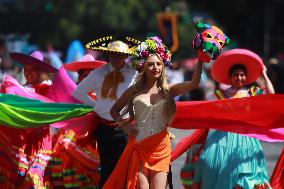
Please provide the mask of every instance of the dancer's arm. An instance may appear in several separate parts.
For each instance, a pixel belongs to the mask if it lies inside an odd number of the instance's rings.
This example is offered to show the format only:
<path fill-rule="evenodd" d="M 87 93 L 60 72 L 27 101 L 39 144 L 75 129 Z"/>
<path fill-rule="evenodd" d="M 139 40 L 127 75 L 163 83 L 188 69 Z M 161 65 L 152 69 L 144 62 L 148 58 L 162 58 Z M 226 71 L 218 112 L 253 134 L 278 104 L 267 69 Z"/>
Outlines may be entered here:
<path fill-rule="evenodd" d="M 110 113 L 112 117 L 115 121 L 119 121 L 121 118 L 122 117 L 120 113 L 123 108 L 126 107 L 126 106 L 131 98 L 132 98 L 134 91 L 133 86 L 132 86 L 126 90 L 122 95 L 114 104 L 110 110 Z"/>
<path fill-rule="evenodd" d="M 87 105 L 94 107 L 96 103 L 96 101 L 91 98 L 88 94 L 89 91 L 94 91 L 94 86 L 96 83 L 94 82 L 96 78 L 96 73 L 94 71 L 96 70 L 94 70 L 81 82 L 80 83 L 77 87 L 72 93 L 72 96 L 81 102 Z"/>
<path fill-rule="evenodd" d="M 126 107 L 130 100 L 132 99 L 135 92 L 135 90 L 134 86 L 132 86 L 126 90 L 123 94 L 115 103 L 110 110 L 110 113 L 112 117 L 118 124 L 123 130 L 126 133 L 130 136 L 134 137 L 137 136 L 138 132 L 136 128 L 131 125 L 132 122 L 133 121 L 128 119 L 123 121 L 122 116 L 120 113 L 124 107 Z"/>
<path fill-rule="evenodd" d="M 268 76 L 267 75 L 267 69 L 265 65 L 263 65 L 263 69 L 261 75 L 263 78 L 265 82 L 266 88 L 266 92 L 269 94 L 275 94 L 275 91 L 273 86 Z"/>

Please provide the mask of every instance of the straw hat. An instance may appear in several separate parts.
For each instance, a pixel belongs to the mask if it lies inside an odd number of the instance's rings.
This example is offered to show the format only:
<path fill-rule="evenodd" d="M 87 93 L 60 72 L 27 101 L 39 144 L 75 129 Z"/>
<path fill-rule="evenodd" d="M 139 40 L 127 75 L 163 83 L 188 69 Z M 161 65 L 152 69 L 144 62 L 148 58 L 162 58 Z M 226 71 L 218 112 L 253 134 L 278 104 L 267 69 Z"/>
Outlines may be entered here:
<path fill-rule="evenodd" d="M 137 40 L 129 37 L 126 37 L 115 41 L 113 36 L 108 36 L 106 37 L 99 38 L 93 41 L 88 43 L 86 46 L 88 49 L 109 54 L 116 54 L 127 55 L 131 55 L 133 54 L 133 50 L 136 45 L 140 44 L 140 41 Z"/>

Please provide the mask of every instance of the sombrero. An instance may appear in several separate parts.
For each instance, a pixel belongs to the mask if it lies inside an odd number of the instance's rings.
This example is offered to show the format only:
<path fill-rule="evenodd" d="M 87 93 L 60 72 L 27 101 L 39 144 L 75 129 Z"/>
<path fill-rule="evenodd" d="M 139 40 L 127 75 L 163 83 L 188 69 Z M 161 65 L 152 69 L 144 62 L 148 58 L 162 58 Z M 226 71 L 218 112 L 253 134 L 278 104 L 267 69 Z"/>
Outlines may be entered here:
<path fill-rule="evenodd" d="M 232 66 L 236 64 L 241 64 L 245 66 L 247 70 L 247 76 L 246 83 L 244 84 L 248 84 L 252 83 L 257 80 L 262 70 L 263 65 L 263 61 L 262 60 L 258 55 L 251 51 L 244 49 L 232 49 L 234 50 L 229 50 L 223 53 L 218 57 L 213 65 L 212 64 L 211 73 L 213 79 L 220 83 L 228 84 L 232 83 L 231 82 L 229 74 L 229 71 Z"/>
<path fill-rule="evenodd" d="M 10 53 L 10 55 L 11 59 L 20 63 L 24 65 L 26 64 L 30 64 L 39 68 L 43 71 L 50 73 L 53 73 L 57 71 L 57 69 L 48 64 L 43 61 L 43 54 L 39 51 L 34 51 L 31 55 L 27 55 L 20 53 L 16 52 Z"/>
<path fill-rule="evenodd" d="M 109 54 L 115 54 L 128 55 L 132 55 L 135 46 L 141 43 L 141 42 L 135 39 L 128 37 L 122 38 L 118 40 L 115 40 L 113 36 L 109 36 L 105 37 L 99 38 L 93 41 L 88 43 L 86 46 L 86 48 L 92 50 Z"/>
<path fill-rule="evenodd" d="M 82 69 L 96 69 L 101 67 L 107 63 L 105 61 L 95 60 L 95 58 L 90 54 L 85 54 L 80 61 L 64 64 L 64 67 L 66 70 L 76 72 Z"/>

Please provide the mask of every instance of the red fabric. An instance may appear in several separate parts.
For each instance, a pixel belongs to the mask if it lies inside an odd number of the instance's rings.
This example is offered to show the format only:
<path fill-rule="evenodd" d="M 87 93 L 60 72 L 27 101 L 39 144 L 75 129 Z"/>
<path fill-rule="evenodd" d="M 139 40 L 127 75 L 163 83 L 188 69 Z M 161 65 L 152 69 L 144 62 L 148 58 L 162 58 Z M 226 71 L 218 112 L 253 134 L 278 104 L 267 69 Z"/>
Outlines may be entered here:
<path fill-rule="evenodd" d="M 273 189 L 283 189 L 284 187 L 284 149 L 283 147 L 282 151 L 281 155 L 280 155 L 274 170 L 272 175 L 270 179 L 271 185 Z"/>
<path fill-rule="evenodd" d="M 206 63 L 210 63 L 211 59 L 208 55 L 207 55 L 200 49 L 196 52 L 198 52 L 198 57 L 201 61 Z"/>
<path fill-rule="evenodd" d="M 279 141 L 284 141 L 284 134 L 283 130 L 284 120 L 284 95 L 274 94 L 276 95 L 263 95 L 252 97 L 241 98 L 210 101 L 182 102 L 177 102 L 177 110 L 176 117 L 170 127 L 181 129 L 206 128 L 210 128 L 242 134 L 248 134 L 255 133 L 254 137 L 261 140 L 272 139 L 276 139 Z"/>
<path fill-rule="evenodd" d="M 96 69 L 101 67 L 105 65 L 106 63 L 105 61 L 95 60 L 91 61 L 81 62 L 82 61 L 69 63 L 63 65 L 64 68 L 69 71 L 77 72 L 82 69 Z"/>
<path fill-rule="evenodd" d="M 41 94 L 39 95 L 48 96 L 46 95 L 50 92 L 51 88 L 51 85 L 45 84 L 36 84 L 32 86 L 34 87 L 32 88 L 34 88 L 36 93 Z"/>
<path fill-rule="evenodd" d="M 207 137 L 207 136 L 209 129 L 197 129 L 189 136 L 182 138 L 177 144 L 175 148 L 175 149 L 172 150 L 171 157 L 171 162 L 173 162 L 175 160 L 182 154 L 195 144 L 200 144 L 204 143 Z"/>
<path fill-rule="evenodd" d="M 98 99 L 97 98 L 96 95 L 93 91 L 89 91 L 91 92 L 88 92 L 88 95 L 94 100 Z"/>
<path fill-rule="evenodd" d="M 112 127 L 114 128 L 118 126 L 118 124 L 114 121 L 107 120 L 98 116 L 97 117 L 97 122 L 107 126 Z"/>

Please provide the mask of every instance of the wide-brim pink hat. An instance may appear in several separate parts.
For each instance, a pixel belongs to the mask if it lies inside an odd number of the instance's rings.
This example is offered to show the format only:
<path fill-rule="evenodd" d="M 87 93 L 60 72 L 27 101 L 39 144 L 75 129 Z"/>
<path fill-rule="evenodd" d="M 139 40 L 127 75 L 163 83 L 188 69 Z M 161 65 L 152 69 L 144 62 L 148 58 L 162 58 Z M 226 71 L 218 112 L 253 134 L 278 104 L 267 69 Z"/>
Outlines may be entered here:
<path fill-rule="evenodd" d="M 214 80 L 220 83 L 222 83 L 230 85 L 231 83 L 231 79 L 229 73 L 230 68 L 234 65 L 236 64 L 240 64 L 246 67 L 247 71 L 246 81 L 245 84 L 249 84 L 252 83 L 257 80 L 260 75 L 263 68 L 263 61 L 258 55 L 253 52 L 249 50 L 243 49 L 233 49 L 225 52 L 220 55 L 216 60 L 212 66 L 211 70 L 211 74 Z"/>
<path fill-rule="evenodd" d="M 53 73 L 57 71 L 57 69 L 48 64 L 43 61 L 43 54 L 39 51 L 34 51 L 31 55 L 27 55 L 20 53 L 16 52 L 10 53 L 10 58 L 11 56 L 12 60 L 16 61 L 21 64 L 25 65 L 26 64 L 30 64 L 39 68 L 44 72 Z"/>
<path fill-rule="evenodd" d="M 66 70 L 76 72 L 82 69 L 96 69 L 101 67 L 106 64 L 107 64 L 107 62 L 99 60 L 97 60 L 90 54 L 85 54 L 80 61 L 73 62 L 65 64 L 64 63 L 64 67 Z"/>

